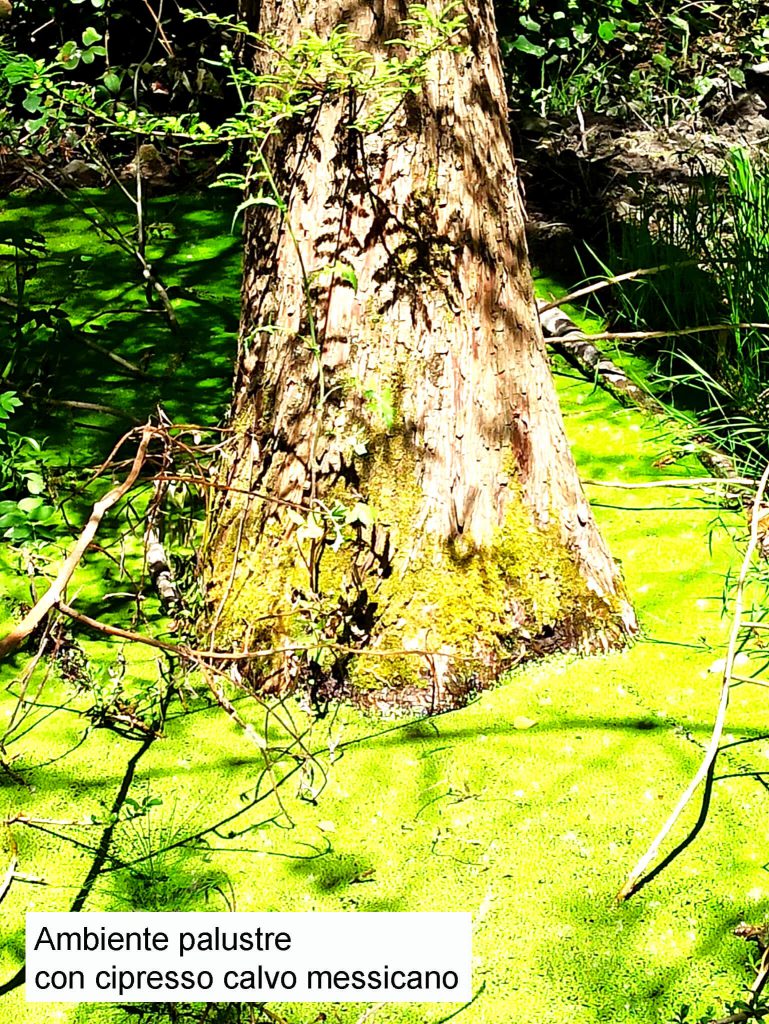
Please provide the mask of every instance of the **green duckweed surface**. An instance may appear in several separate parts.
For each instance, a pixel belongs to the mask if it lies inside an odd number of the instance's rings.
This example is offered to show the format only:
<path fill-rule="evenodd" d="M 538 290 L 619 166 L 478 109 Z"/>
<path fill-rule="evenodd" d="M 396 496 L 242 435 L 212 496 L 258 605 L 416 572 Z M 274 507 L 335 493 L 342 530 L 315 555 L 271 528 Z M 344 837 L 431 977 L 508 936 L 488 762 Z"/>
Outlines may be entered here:
<path fill-rule="evenodd" d="M 0 835 L 0 874 L 17 844 L 19 870 L 43 883 L 15 881 L 1 906 L 0 985 L 22 964 L 26 910 L 127 909 L 399 911 L 470 910 L 474 918 L 473 1004 L 383 1005 L 373 1017 L 377 1024 L 455 1019 L 468 1024 L 563 1022 L 669 1022 L 683 1004 L 720 1009 L 751 980 L 748 948 L 731 933 L 739 920 L 762 921 L 768 908 L 766 793 L 756 777 L 769 755 L 761 690 L 736 689 L 727 728 L 732 738 L 749 740 L 724 754 L 707 825 L 676 863 L 630 902 L 619 906 L 613 897 L 695 770 L 715 712 L 721 677 L 708 669 L 719 655 L 729 626 L 721 611 L 724 575 L 738 560 L 745 518 L 719 512 L 710 494 L 693 489 L 625 489 L 586 485 L 605 537 L 622 566 L 644 635 L 627 651 L 585 660 L 563 655 L 518 670 L 466 709 L 430 721 L 381 723 L 344 709 L 315 725 L 307 745 L 335 753 L 326 784 L 314 804 L 297 795 L 321 781 L 305 779 L 288 758 L 276 763 L 289 778 L 281 788 L 281 808 L 262 778 L 262 753 L 197 689 L 171 708 L 163 736 L 144 744 L 89 725 L 79 713 L 90 701 L 50 672 L 8 751 L 26 786 L 0 771 L 0 820 L 24 815 L 53 823 L 5 827 Z M 152 343 L 159 377 L 153 393 L 118 374 L 102 387 L 90 353 L 71 389 L 143 416 L 161 400 L 176 419 L 215 421 L 226 399 L 238 294 L 237 241 L 228 234 L 229 210 L 205 210 L 195 198 L 162 202 L 174 244 L 160 254 L 167 280 L 191 278 L 213 298 L 208 306 L 193 300 L 180 314 L 189 351 L 174 363 L 180 340 L 164 331 L 139 335 L 135 316 L 113 341 L 129 360 Z M 569 436 L 585 480 L 639 482 L 702 473 L 695 463 L 655 466 L 671 445 L 665 427 L 623 408 L 557 361 L 555 369 Z M 48 432 L 64 466 L 96 461 L 119 432 L 106 417 L 56 413 Z M 118 1006 L 25 1003 L 23 986 L 0 997 L 1 1019 L 26 1024 L 131 1020 Z M 96 554 L 77 573 L 72 589 L 81 607 L 118 623 L 131 615 L 131 602 L 103 595 L 124 583 Z M 105 680 L 118 665 L 138 685 L 157 678 L 156 651 L 78 636 L 90 662 Z M 66 210 L 33 197 L 35 225 L 72 258 L 100 251 L 98 237 Z M 355 1024 L 366 1009 L 361 1005 L 270 1006 L 292 1024 L 323 1020 Z M 0 723 L 11 713 L 26 655 L 4 664 Z M 28 584 L 11 570 L 17 556 L 6 550 L 5 617 L 11 620 Z M 109 826 L 108 815 L 120 789 L 147 812 Z M 114 285 L 102 267 L 89 294 L 114 303 Z M 150 598 L 143 605 L 144 628 L 160 636 L 165 626 Z M 240 714 L 262 730 L 265 715 L 243 697 Z M 268 720 L 268 743 L 277 749 L 285 741 L 281 722 Z M 107 837 L 110 841 L 101 873 L 88 877 Z M 125 511 L 111 521 L 114 532 L 131 523 Z M 198 834 L 197 844 L 153 852 Z"/>

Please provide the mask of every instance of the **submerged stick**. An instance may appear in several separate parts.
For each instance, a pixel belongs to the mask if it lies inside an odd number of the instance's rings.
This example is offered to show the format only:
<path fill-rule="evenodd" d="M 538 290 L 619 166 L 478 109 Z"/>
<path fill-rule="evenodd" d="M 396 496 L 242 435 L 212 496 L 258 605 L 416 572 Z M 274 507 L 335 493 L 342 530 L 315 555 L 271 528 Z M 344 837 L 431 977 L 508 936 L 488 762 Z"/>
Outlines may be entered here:
<path fill-rule="evenodd" d="M 43 620 L 48 613 L 62 600 L 66 588 L 76 568 L 92 541 L 104 516 L 134 485 L 145 461 L 150 440 L 156 433 L 155 428 L 148 425 L 143 428 L 138 449 L 130 470 L 124 481 L 114 487 L 99 501 L 94 504 L 89 520 L 49 589 L 17 626 L 0 641 L 0 660 L 18 647 Z"/>
<path fill-rule="evenodd" d="M 643 856 L 629 874 L 627 880 L 616 896 L 619 901 L 625 900 L 645 884 L 647 871 L 656 859 L 660 848 L 702 782 L 711 775 L 718 754 L 728 706 L 730 690 L 733 680 L 733 670 L 739 635 L 742 628 L 743 599 L 745 584 L 752 560 L 758 544 L 758 534 L 762 499 L 769 480 L 769 463 L 760 480 L 753 503 L 750 536 L 745 552 L 735 592 L 734 611 L 723 675 L 719 707 L 710 740 L 698 770 L 673 811 Z"/>

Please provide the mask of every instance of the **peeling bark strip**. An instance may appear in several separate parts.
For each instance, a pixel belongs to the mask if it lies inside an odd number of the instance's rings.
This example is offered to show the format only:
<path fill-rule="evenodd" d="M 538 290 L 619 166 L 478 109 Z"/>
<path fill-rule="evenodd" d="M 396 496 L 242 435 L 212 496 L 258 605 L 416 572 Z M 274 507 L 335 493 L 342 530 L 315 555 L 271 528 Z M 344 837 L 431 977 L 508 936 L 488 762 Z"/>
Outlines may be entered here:
<path fill-rule="evenodd" d="M 308 543 L 275 504 L 225 496 L 210 518 L 208 579 L 210 616 L 218 642 L 240 646 L 265 636 L 253 620 L 271 612 L 270 637 L 312 635 L 314 630 L 361 645 L 435 650 L 434 658 L 404 659 L 397 682 L 446 688 L 463 655 L 491 673 L 544 638 L 556 646 L 603 647 L 636 627 L 616 568 L 597 531 L 566 440 L 535 306 L 491 0 L 468 0 L 460 53 L 437 52 L 424 90 L 407 98 L 380 133 L 363 135 L 348 128 L 353 98 L 328 95 L 309 124 L 295 124 L 266 148 L 289 212 L 257 206 L 247 210 L 243 310 L 232 419 L 238 439 L 221 469 L 228 482 L 320 510 L 363 501 L 374 511 L 374 524 L 358 524 L 356 542 L 332 551 L 325 536 Z M 302 6 L 264 0 L 248 4 L 251 26 L 290 45 L 306 30 L 324 37 L 337 25 L 346 24 L 367 51 L 383 56 L 386 40 L 405 35 L 409 4 L 394 0 L 308 0 Z M 374 688 L 393 685 L 393 660 L 359 679 L 354 664 L 320 666 L 309 658 L 311 676 L 354 677 L 356 685 Z M 320 354 L 312 353 L 302 266 L 310 277 Z M 273 54 L 265 47 L 255 55 L 259 72 L 269 71 Z M 478 682 L 478 667 L 462 673 L 464 690 Z M 330 269 L 351 266 L 357 286 Z M 287 683 L 304 669 L 286 666 Z"/>

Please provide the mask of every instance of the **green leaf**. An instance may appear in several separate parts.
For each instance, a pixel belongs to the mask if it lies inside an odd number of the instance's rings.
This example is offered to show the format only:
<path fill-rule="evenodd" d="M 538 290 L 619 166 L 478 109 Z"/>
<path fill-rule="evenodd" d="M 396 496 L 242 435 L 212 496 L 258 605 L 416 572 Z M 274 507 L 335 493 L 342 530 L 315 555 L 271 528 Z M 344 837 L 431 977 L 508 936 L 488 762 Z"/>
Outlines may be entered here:
<path fill-rule="evenodd" d="M 685 34 L 688 34 L 690 30 L 690 26 L 684 19 L 677 15 L 672 14 L 668 16 L 668 21 Z"/>
<path fill-rule="evenodd" d="M 669 70 L 673 65 L 673 61 L 663 53 L 655 53 L 652 59 L 654 63 L 665 70 Z"/>
<path fill-rule="evenodd" d="M 22 102 L 22 106 L 30 113 L 36 113 L 39 109 L 43 98 L 39 92 L 31 92 L 27 94 Z"/>
<path fill-rule="evenodd" d="M 22 498 L 17 504 L 19 509 L 23 512 L 28 513 L 32 513 L 43 505 L 43 499 L 38 496 Z"/>
<path fill-rule="evenodd" d="M 533 43 L 522 35 L 519 35 L 516 39 L 509 42 L 509 47 L 523 53 L 538 57 L 543 57 L 546 52 L 545 48 L 538 44 Z"/>
<path fill-rule="evenodd" d="M 42 493 L 45 488 L 44 480 L 40 474 L 36 472 L 31 472 L 25 475 L 28 492 L 32 495 L 37 495 Z"/>
<path fill-rule="evenodd" d="M 84 31 L 81 38 L 84 46 L 89 47 L 98 42 L 102 37 L 100 33 L 96 29 L 89 25 Z"/>
<path fill-rule="evenodd" d="M 24 126 L 27 132 L 31 135 L 47 125 L 49 119 L 47 113 L 44 113 L 41 117 L 34 119 L 30 119 L 25 122 Z"/>
<path fill-rule="evenodd" d="M 119 93 L 121 87 L 122 81 L 121 77 L 111 70 L 105 74 L 103 81 L 105 88 L 112 93 Z"/>
<path fill-rule="evenodd" d="M 527 15 L 523 15 L 519 18 L 519 22 L 524 29 L 534 32 L 540 32 L 541 28 L 541 24 Z"/>
<path fill-rule="evenodd" d="M 231 231 L 233 230 L 238 217 L 244 210 L 254 206 L 259 206 L 274 207 L 285 211 L 285 206 L 272 197 L 266 196 L 260 196 L 256 197 L 252 197 L 246 200 L 237 207 L 233 216 Z"/>
<path fill-rule="evenodd" d="M 69 41 L 62 46 L 57 55 L 57 60 L 68 70 L 73 70 L 79 65 L 81 54 L 78 45 L 73 41 Z"/>
<path fill-rule="evenodd" d="M 0 392 L 0 419 L 7 419 L 15 409 L 19 408 L 23 404 L 17 396 L 15 392 L 11 391 Z"/>
<path fill-rule="evenodd" d="M 606 42 L 612 41 L 615 37 L 616 33 L 616 25 L 614 21 L 605 20 L 600 22 L 598 28 L 598 34 L 601 39 Z"/>
<path fill-rule="evenodd" d="M 28 60 L 14 60 L 6 63 L 2 70 L 2 76 L 9 84 L 14 85 L 29 81 L 34 76 L 34 63 Z"/>
<path fill-rule="evenodd" d="M 31 511 L 30 516 L 30 520 L 38 524 L 43 524 L 49 521 L 54 516 L 55 510 L 51 505 L 43 505 Z"/>
<path fill-rule="evenodd" d="M 341 280 L 351 285 L 356 293 L 358 289 L 358 281 L 357 276 L 353 267 L 348 265 L 343 265 L 339 271 L 339 276 Z"/>

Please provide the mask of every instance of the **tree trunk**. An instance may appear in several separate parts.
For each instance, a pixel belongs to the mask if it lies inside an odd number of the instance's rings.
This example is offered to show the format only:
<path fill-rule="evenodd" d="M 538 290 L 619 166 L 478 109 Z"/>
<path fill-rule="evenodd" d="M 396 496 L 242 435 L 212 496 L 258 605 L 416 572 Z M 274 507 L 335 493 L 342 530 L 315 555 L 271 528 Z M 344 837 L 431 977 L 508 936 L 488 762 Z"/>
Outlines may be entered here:
<path fill-rule="evenodd" d="M 295 120 L 265 148 L 288 211 L 258 205 L 247 211 L 242 318 L 231 422 L 235 435 L 222 460 L 222 478 L 230 488 L 211 511 L 206 549 L 208 628 L 212 643 L 235 650 L 274 647 L 283 652 L 248 663 L 253 680 L 263 686 L 290 687 L 309 681 L 317 693 L 344 693 L 367 703 L 416 705 L 429 711 L 457 704 L 523 657 L 559 648 L 605 649 L 635 630 L 633 613 L 582 491 L 565 434 L 536 313 L 491 0 L 467 0 L 461 50 L 435 53 L 427 79 L 374 133 L 349 128 L 355 96 L 329 94 L 310 117 Z M 391 55 L 386 39 L 408 37 L 408 4 L 394 0 L 257 1 L 254 27 L 289 44 L 309 30 L 323 38 L 344 23 L 368 53 Z M 257 67 L 269 68 L 271 50 L 257 47 Z"/>

